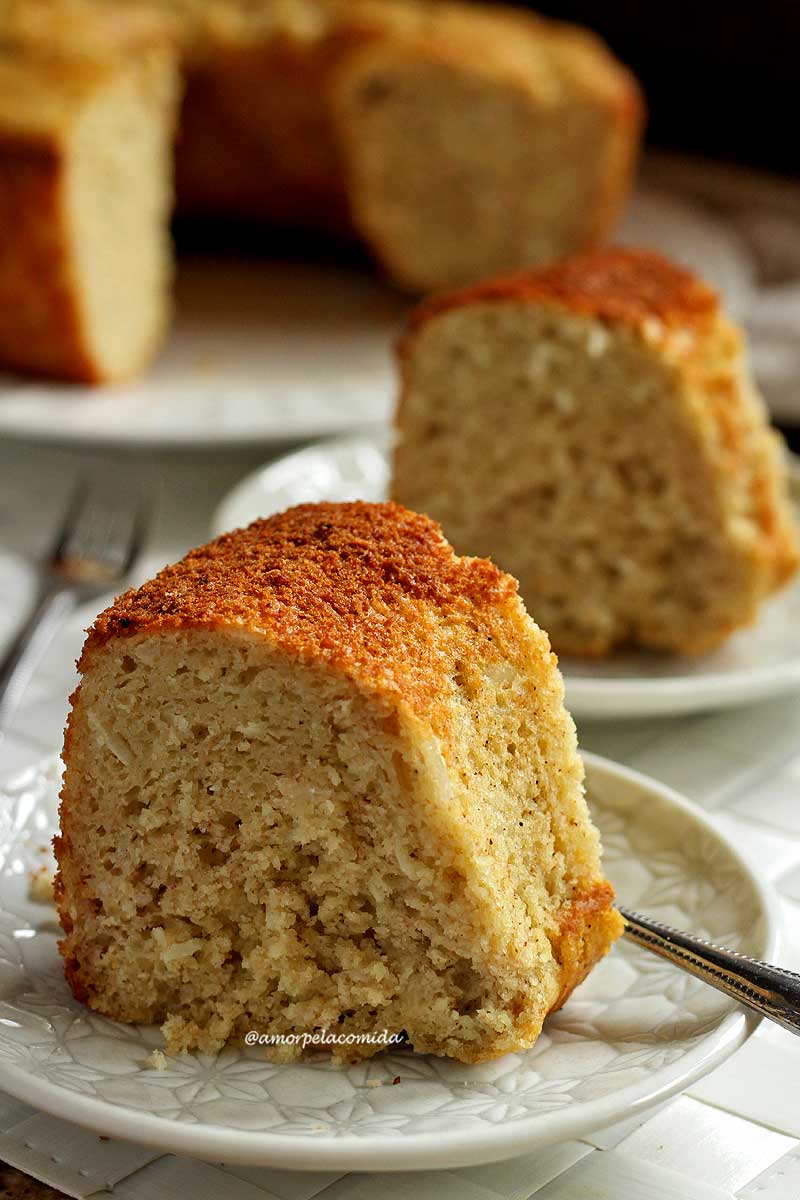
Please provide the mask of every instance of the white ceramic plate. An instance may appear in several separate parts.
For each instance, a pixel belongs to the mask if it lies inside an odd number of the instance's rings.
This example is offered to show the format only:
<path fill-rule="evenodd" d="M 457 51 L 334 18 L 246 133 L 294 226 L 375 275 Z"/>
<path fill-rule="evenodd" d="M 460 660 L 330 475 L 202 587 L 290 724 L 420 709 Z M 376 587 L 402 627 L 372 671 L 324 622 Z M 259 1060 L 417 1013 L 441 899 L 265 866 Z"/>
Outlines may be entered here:
<path fill-rule="evenodd" d="M 323 1058 L 282 1066 L 265 1063 L 257 1050 L 228 1049 L 218 1056 L 191 1055 L 169 1060 L 164 1072 L 147 1068 L 145 1059 L 161 1038 L 154 1028 L 117 1025 L 74 1002 L 63 979 L 51 909 L 27 900 L 29 873 L 47 857 L 42 851 L 56 824 L 58 764 L 50 760 L 0 791 L 0 1087 L 26 1102 L 95 1131 L 211 1160 L 308 1169 L 394 1170 L 467 1165 L 510 1157 L 626 1118 L 684 1088 L 730 1054 L 758 1023 L 727 998 L 636 946 L 620 942 L 558 1014 L 550 1017 L 535 1048 L 475 1067 L 399 1051 L 347 1069 L 333 1067 Z M 778 918 L 771 892 L 698 808 L 644 777 L 587 754 L 589 800 L 604 839 L 606 868 L 625 904 L 760 958 L 775 959 Z"/>
<path fill-rule="evenodd" d="M 109 387 L 87 387 L 0 375 L 0 434 L 50 442 L 133 447 L 212 447 L 296 441 L 343 431 L 368 422 L 385 420 L 393 403 L 394 379 L 391 345 L 409 303 L 366 270 L 292 263 L 192 260 L 180 263 L 175 324 L 155 365 L 139 379 Z"/>
<path fill-rule="evenodd" d="M 177 278 L 176 321 L 159 359 L 141 378 L 114 387 L 88 388 L 10 376 L 0 377 L 0 434 L 48 442 L 131 447 L 209 447 L 290 442 L 339 433 L 368 423 L 385 421 L 393 406 L 395 387 L 392 343 L 410 302 L 366 269 L 261 261 L 181 260 Z M 658 246 L 694 266 L 721 289 L 733 312 L 743 313 L 749 301 L 752 271 L 748 256 L 737 237 L 722 223 L 666 195 L 639 190 L 618 234 L 621 241 Z"/>
<path fill-rule="evenodd" d="M 800 579 L 764 606 L 757 624 L 732 636 L 721 648 L 700 657 L 631 653 L 604 660 L 559 659 L 566 686 L 568 706 L 574 717 L 594 719 L 682 714 L 742 705 L 800 687 Z M 388 450 L 390 435 L 384 430 L 320 443 L 285 457 L 245 478 L 225 499 L 214 516 L 213 531 L 219 533 L 248 524 L 252 520 L 306 501 L 380 500 L 386 498 L 389 480 Z M 794 467 L 793 478 L 796 491 L 800 492 L 800 476 Z"/>

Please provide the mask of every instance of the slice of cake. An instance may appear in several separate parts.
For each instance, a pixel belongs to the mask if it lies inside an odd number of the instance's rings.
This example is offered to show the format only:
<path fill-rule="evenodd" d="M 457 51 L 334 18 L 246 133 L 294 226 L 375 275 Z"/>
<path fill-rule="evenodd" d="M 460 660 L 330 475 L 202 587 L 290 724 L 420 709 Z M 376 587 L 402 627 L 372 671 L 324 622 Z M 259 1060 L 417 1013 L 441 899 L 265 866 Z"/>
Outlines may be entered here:
<path fill-rule="evenodd" d="M 442 2 L 428 5 L 362 5 L 393 13 L 392 33 L 354 51 L 333 81 L 332 92 L 354 222 L 389 275 L 411 290 L 422 291 L 473 283 L 491 273 L 544 263 L 595 246 L 608 234 L 628 191 L 643 119 L 643 107 L 637 82 L 596 37 L 583 29 L 546 20 L 516 9 Z"/>
<path fill-rule="evenodd" d="M 486 560 L 456 557 L 435 523 L 395 505 L 307 504 L 213 541 L 115 602 L 89 631 L 67 729 L 56 891 L 65 936 L 61 948 L 73 993 L 95 1010 L 125 1022 L 162 1022 L 169 1048 L 214 1050 L 249 1031 L 285 1036 L 324 1030 L 342 1036 L 405 1031 L 416 1049 L 475 1062 L 533 1045 L 547 1013 L 562 1004 L 621 931 L 582 790 L 583 772 L 557 666 L 546 637 L 526 614 L 512 579 Z M 339 1057 L 372 1055 L 380 1044 L 337 1046 Z"/>
<path fill-rule="evenodd" d="M 54 33 L 52 43 L 21 47 L 0 40 L 0 312 L 0 362 L 7 366 L 66 379 L 94 382 L 128 377 L 143 367 L 157 348 L 169 317 L 170 251 L 167 225 L 171 204 L 172 142 L 178 95 L 177 67 L 169 47 L 149 44 L 121 48 L 107 44 L 103 56 L 90 40 L 85 55 L 74 46 L 67 52 Z"/>
<path fill-rule="evenodd" d="M 763 599 L 791 576 L 798 566 L 798 539 L 790 509 L 782 450 L 747 371 L 740 333 L 721 311 L 714 291 L 689 273 L 650 251 L 611 249 L 431 300 L 416 311 L 401 349 L 402 394 L 397 419 L 400 441 L 394 462 L 393 497 L 439 520 L 457 550 L 488 554 L 519 580 L 522 596 L 558 652 L 601 656 L 629 644 L 665 651 L 703 651 L 753 620 Z"/>

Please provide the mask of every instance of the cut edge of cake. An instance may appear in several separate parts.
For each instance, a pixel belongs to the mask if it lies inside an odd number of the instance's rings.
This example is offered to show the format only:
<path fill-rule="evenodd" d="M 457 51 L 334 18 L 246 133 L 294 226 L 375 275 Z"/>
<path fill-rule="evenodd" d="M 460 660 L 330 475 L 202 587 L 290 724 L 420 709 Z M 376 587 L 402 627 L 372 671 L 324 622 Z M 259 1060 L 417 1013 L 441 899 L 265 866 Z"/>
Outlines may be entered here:
<path fill-rule="evenodd" d="M 115 1020 L 162 1022 L 170 1049 L 215 1049 L 252 1028 L 286 1034 L 323 1027 L 349 1034 L 380 1028 L 407 1033 L 417 1049 L 476 1063 L 534 1043 L 547 1013 L 560 1006 L 621 931 L 582 790 L 583 769 L 548 639 L 525 614 L 512 580 L 486 561 L 455 557 L 434 523 L 394 505 L 305 505 L 209 543 L 100 615 L 88 637 L 67 730 L 56 892 L 66 938 L 60 945 L 74 995 Z M 375 1054 L 375 1045 L 335 1049 L 339 1059 Z"/>
<path fill-rule="evenodd" d="M 129 378 L 145 367 L 159 347 L 170 317 L 172 271 L 168 221 L 171 208 L 172 144 L 178 105 L 178 71 L 173 51 L 167 46 L 150 45 L 105 59 L 51 53 L 24 60 L 0 54 L 0 157 L 4 182 L 0 191 L 0 305 L 4 314 L 0 336 L 0 359 L 16 369 L 74 381 L 96 383 Z"/>
<path fill-rule="evenodd" d="M 753 622 L 764 599 L 794 575 L 800 559 L 780 436 L 773 431 L 746 364 L 742 334 L 720 310 L 717 294 L 696 276 L 652 250 L 613 247 L 429 298 L 414 310 L 398 349 L 402 379 L 392 496 L 439 519 L 456 546 L 491 554 L 519 579 L 526 602 L 561 652 L 600 657 L 632 643 L 672 652 L 700 653 L 721 643 L 732 631 Z M 653 560 L 637 597 L 637 583 L 575 571 L 576 553 L 596 560 L 609 577 L 640 552 L 656 554 L 644 528 L 648 505 L 661 516 L 662 568 Z M 687 559 L 696 573 L 697 620 L 692 620 L 689 581 L 674 622 L 637 611 L 660 597 L 668 613 L 672 586 L 677 600 Z M 605 494 L 619 529 L 593 525 L 593 514 L 602 513 Z M 703 538 L 715 571 L 719 581 L 703 581 Z M 677 518 L 670 533 L 663 492 L 671 487 Z M 555 535 L 561 519 L 565 561 L 556 568 Z M 706 614 L 699 608 L 706 582 L 710 609 Z M 482 428 L 493 421 L 498 426 L 490 438 Z M 593 592 L 599 599 L 593 613 L 588 612 Z M 569 606 L 584 610 L 573 620 Z M 454 367 L 445 380 L 445 359 Z"/>

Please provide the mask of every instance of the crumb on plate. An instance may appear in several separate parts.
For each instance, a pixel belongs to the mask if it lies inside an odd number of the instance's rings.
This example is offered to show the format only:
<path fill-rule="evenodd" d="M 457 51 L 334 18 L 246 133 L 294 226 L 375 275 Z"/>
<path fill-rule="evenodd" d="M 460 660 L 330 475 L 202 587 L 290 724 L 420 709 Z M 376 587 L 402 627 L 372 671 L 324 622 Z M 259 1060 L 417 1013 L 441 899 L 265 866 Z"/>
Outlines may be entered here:
<path fill-rule="evenodd" d="M 145 1061 L 147 1068 L 159 1071 L 165 1071 L 167 1068 L 167 1059 L 163 1052 L 155 1048 L 148 1056 Z"/>
<path fill-rule="evenodd" d="M 54 873 L 49 868 L 43 867 L 32 872 L 29 879 L 28 898 L 31 902 L 46 904 L 54 904 L 53 888 L 54 882 Z"/>

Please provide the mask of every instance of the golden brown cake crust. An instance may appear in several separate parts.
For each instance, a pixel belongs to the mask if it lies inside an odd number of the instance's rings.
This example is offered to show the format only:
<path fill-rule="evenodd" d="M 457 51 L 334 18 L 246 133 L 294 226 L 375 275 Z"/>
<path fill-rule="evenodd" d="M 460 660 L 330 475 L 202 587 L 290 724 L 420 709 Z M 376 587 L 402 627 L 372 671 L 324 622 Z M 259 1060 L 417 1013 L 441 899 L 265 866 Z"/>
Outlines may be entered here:
<path fill-rule="evenodd" d="M 64 248 L 54 234 L 59 229 L 63 172 L 53 149 L 43 143 L 40 154 L 4 145 L 0 174 L 0 307 L 6 316 L 0 324 L 0 358 L 7 366 L 70 379 L 97 379 L 93 362 L 85 342 L 75 291 Z"/>
<path fill-rule="evenodd" d="M 553 939 L 553 952 L 562 969 L 560 992 L 550 1011 L 556 1011 L 564 1005 L 571 994 L 607 952 L 609 944 L 621 936 L 623 929 L 622 917 L 614 907 L 614 889 L 608 881 L 599 881 L 589 889 L 575 896 L 562 913 L 558 936 Z"/>
<path fill-rule="evenodd" d="M 76 105 L 109 77 L 114 67 L 90 61 L 65 61 L 55 56 L 39 62 L 24 62 L 0 52 L 0 309 L 5 314 L 0 326 L 0 359 L 8 366 L 71 379 L 96 379 L 92 359 L 84 337 L 76 287 L 63 234 L 63 193 L 65 185 L 62 141 Z"/>
<path fill-rule="evenodd" d="M 396 504 L 353 504 L 305 504 L 220 537 L 190 553 L 137 590 L 128 591 L 98 617 L 87 638 L 79 669 L 85 670 L 94 651 L 113 637 L 186 628 L 237 627 L 280 642 L 287 650 L 349 670 L 363 682 L 400 694 L 420 711 L 436 700 L 443 662 L 426 625 L 416 619 L 424 608 L 485 614 L 487 638 L 496 619 L 492 606 L 517 593 L 516 582 L 486 559 L 456 558 L 437 524 Z"/>
<path fill-rule="evenodd" d="M 43 60 L 53 62 L 60 58 L 88 61 L 92 59 L 101 65 L 110 56 L 155 46 L 177 46 L 181 33 L 181 24 L 176 13 L 157 3 L 109 4 L 88 0 L 7 0 L 6 5 L 0 4 L 0 53 L 24 55 L 28 61 Z"/>
<path fill-rule="evenodd" d="M 514 301 L 554 304 L 582 315 L 639 326 L 650 319 L 670 326 L 704 324 L 718 312 L 718 297 L 712 288 L 656 251 L 613 247 L 571 258 L 542 269 L 517 273 L 430 298 L 415 308 L 408 321 L 412 331 L 439 314 L 479 302 Z"/>

